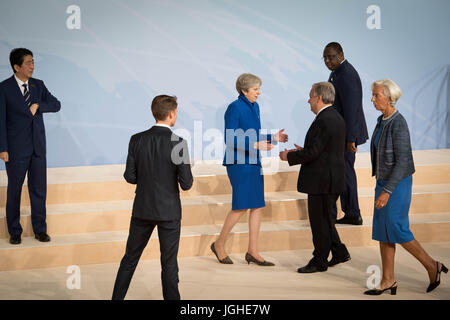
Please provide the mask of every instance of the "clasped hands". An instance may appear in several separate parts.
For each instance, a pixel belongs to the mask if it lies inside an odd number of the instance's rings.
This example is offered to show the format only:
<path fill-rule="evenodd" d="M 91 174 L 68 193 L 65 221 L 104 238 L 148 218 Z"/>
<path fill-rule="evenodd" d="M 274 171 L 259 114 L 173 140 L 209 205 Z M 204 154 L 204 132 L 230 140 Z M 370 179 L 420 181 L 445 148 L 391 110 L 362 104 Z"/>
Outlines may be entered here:
<path fill-rule="evenodd" d="M 254 147 L 256 149 L 265 151 L 269 151 L 273 149 L 274 145 L 268 141 L 258 141 L 260 142 L 255 142 Z M 279 142 L 283 142 L 283 143 L 288 141 L 288 135 L 282 132 L 286 129 L 281 129 L 280 131 L 273 136 L 273 140 Z"/>

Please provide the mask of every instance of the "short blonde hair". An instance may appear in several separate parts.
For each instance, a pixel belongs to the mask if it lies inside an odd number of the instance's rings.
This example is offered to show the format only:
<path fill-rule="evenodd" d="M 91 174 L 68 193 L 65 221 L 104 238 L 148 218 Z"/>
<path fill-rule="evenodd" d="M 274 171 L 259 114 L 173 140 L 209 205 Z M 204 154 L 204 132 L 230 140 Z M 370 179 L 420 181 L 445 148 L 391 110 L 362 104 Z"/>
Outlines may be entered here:
<path fill-rule="evenodd" d="M 375 86 L 379 86 L 383 87 L 383 92 L 385 96 L 391 100 L 390 103 L 391 106 L 395 106 L 396 102 L 398 101 L 402 94 L 402 92 L 399 86 L 393 81 L 389 79 L 385 79 L 383 80 L 379 80 L 372 83 L 371 88 L 373 90 Z"/>
<path fill-rule="evenodd" d="M 257 86 L 261 86 L 262 82 L 260 78 L 252 74 L 248 73 L 244 73 L 239 76 L 236 82 L 236 88 L 239 94 L 243 94 L 243 90 L 247 92 L 250 88 Z"/>

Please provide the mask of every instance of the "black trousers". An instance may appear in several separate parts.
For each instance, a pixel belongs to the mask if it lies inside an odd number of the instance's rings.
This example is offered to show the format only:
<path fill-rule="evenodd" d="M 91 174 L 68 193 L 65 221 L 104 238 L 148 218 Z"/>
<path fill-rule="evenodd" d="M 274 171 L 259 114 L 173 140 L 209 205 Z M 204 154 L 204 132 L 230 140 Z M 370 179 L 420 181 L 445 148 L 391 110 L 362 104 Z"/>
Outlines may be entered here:
<path fill-rule="evenodd" d="M 120 264 L 114 287 L 112 300 L 123 300 L 128 290 L 133 275 L 143 251 L 146 246 L 155 227 L 158 226 L 158 235 L 160 246 L 161 257 L 160 258 L 162 271 L 161 274 L 163 296 L 165 300 L 180 300 L 180 295 L 178 289 L 178 270 L 177 257 L 179 245 L 180 233 L 180 221 L 157 221 L 140 219 L 133 217 L 131 219 L 129 234 L 126 247 L 126 252 Z"/>
<path fill-rule="evenodd" d="M 345 150 L 344 156 L 345 162 L 345 174 L 346 188 L 344 192 L 340 196 L 341 207 L 346 217 L 357 218 L 360 216 L 360 211 L 358 199 L 357 186 L 357 182 L 356 173 L 354 167 L 355 161 L 355 157 L 356 153 Z M 337 218 L 337 208 L 336 201 L 333 205 L 332 217 L 335 219 Z"/>
<path fill-rule="evenodd" d="M 20 221 L 20 207 L 22 188 L 26 174 L 28 173 L 28 186 L 31 208 L 31 217 L 33 230 L 35 234 L 47 232 L 46 215 L 46 199 L 47 187 L 46 164 L 46 156 L 39 156 L 32 154 L 31 156 L 18 160 L 11 160 L 5 164 L 8 179 L 6 209 L 6 214 L 8 231 L 11 236 L 17 236 L 21 235 L 23 230 Z"/>
<path fill-rule="evenodd" d="M 331 215 L 332 209 L 332 205 L 336 202 L 338 195 L 321 194 L 319 195 L 308 195 L 308 212 L 310 224 L 312 232 L 314 248 L 313 258 L 310 262 L 320 268 L 327 268 L 327 263 L 329 254 L 331 250 L 332 255 L 339 258 L 344 257 L 348 254 L 347 248 L 341 242 Z"/>

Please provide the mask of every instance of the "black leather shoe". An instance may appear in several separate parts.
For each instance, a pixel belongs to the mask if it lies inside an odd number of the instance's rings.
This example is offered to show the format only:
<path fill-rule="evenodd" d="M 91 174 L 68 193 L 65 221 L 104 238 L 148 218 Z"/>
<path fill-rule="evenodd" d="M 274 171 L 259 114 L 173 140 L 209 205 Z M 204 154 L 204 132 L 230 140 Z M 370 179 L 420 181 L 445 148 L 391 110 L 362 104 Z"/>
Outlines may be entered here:
<path fill-rule="evenodd" d="M 19 235 L 13 235 L 12 237 L 11 235 L 9 242 L 14 245 L 22 243 L 21 242 L 21 236 Z"/>
<path fill-rule="evenodd" d="M 35 236 L 36 239 L 41 242 L 49 242 L 50 240 L 50 238 L 48 234 L 44 232 L 43 232 L 41 233 L 40 233 L 36 235 Z"/>
<path fill-rule="evenodd" d="M 328 267 L 331 267 L 340 263 L 343 263 L 348 261 L 352 259 L 351 258 L 349 254 L 347 256 L 341 257 L 340 258 L 336 257 L 333 256 L 331 260 L 327 263 Z"/>
<path fill-rule="evenodd" d="M 348 217 L 344 216 L 343 218 L 336 220 L 336 224 L 346 224 L 357 225 L 361 225 L 363 224 L 363 220 L 362 220 L 361 216 L 357 217 L 358 218 Z"/>
<path fill-rule="evenodd" d="M 309 273 L 322 272 L 327 271 L 327 268 L 320 268 L 312 264 L 309 264 L 305 266 L 298 269 L 297 272 L 300 273 Z"/>

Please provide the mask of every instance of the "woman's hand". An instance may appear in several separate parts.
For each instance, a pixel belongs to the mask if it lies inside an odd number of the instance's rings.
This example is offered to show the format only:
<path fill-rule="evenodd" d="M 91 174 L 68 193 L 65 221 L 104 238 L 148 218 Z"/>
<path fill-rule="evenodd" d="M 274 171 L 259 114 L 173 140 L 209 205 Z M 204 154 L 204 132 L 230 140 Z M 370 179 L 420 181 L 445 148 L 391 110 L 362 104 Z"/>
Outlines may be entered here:
<path fill-rule="evenodd" d="M 261 150 L 268 151 L 273 149 L 274 145 L 267 141 L 258 141 L 260 142 L 255 142 L 254 147 L 256 149 Z"/>
<path fill-rule="evenodd" d="M 386 206 L 387 202 L 389 201 L 390 195 L 387 193 L 383 191 L 382 191 L 376 200 L 376 201 L 375 205 L 376 209 L 380 209 Z"/>
<path fill-rule="evenodd" d="M 273 136 L 274 141 L 281 142 L 287 142 L 288 140 L 288 135 L 283 133 L 283 131 L 286 129 L 283 129 L 278 132 L 278 133 Z"/>

